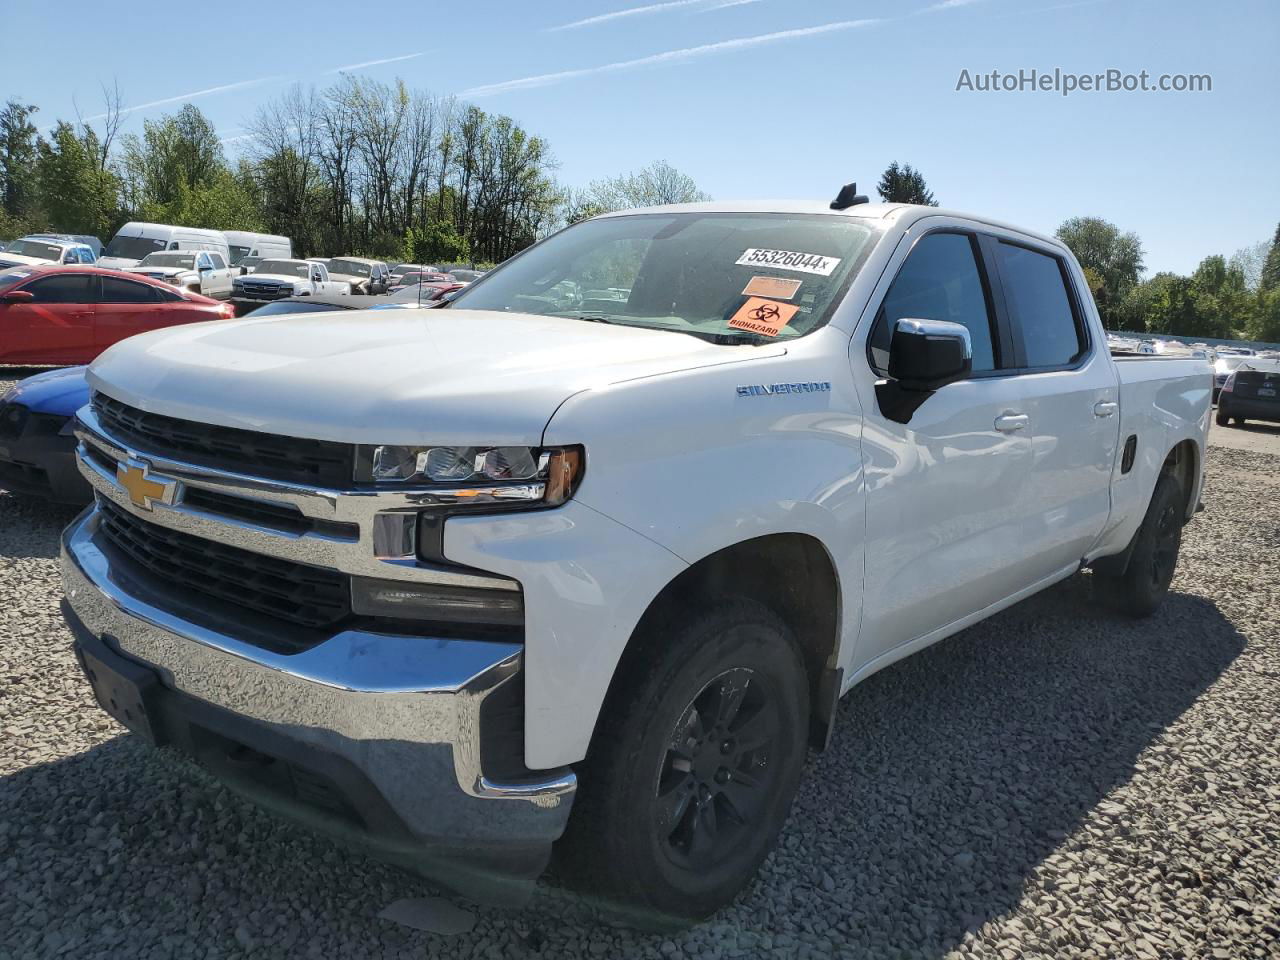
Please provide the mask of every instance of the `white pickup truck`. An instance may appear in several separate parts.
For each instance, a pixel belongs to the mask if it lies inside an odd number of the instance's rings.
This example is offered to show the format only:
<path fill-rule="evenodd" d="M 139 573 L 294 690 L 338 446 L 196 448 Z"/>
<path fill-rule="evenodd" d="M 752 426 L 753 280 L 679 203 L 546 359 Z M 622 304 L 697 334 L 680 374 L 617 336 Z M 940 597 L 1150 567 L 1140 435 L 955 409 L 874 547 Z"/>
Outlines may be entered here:
<path fill-rule="evenodd" d="M 231 267 L 219 251 L 190 250 L 158 252 L 146 255 L 137 267 L 127 268 L 127 271 L 171 284 L 214 299 L 227 300 L 231 295 L 233 278 L 238 275 L 238 269 Z"/>
<path fill-rule="evenodd" d="M 920 206 L 871 204 L 845 190 L 835 204 L 686 205 L 610 214 L 575 225 L 526 250 L 438 309 L 348 312 L 192 325 L 137 336 L 106 351 L 89 369 L 93 400 L 78 416 L 79 462 L 97 502 L 64 533 L 62 568 L 75 646 L 103 707 L 142 736 L 188 751 L 236 787 L 479 899 L 526 891 L 556 846 L 566 879 L 647 923 L 704 918 L 742 889 L 777 840 L 811 748 L 827 744 L 840 696 L 880 669 L 1088 567 L 1100 593 L 1130 616 L 1155 612 L 1174 576 L 1182 527 L 1199 505 L 1212 376 L 1196 359 L 1113 360 L 1080 266 L 1058 240 L 987 219 Z"/>
<path fill-rule="evenodd" d="M 331 280 L 326 265 L 305 260 L 289 259 L 269 259 L 260 261 L 253 273 L 235 277 L 231 282 L 231 300 L 238 305 L 253 306 L 295 296 L 341 295 L 350 293 L 351 287 L 347 282 Z"/>

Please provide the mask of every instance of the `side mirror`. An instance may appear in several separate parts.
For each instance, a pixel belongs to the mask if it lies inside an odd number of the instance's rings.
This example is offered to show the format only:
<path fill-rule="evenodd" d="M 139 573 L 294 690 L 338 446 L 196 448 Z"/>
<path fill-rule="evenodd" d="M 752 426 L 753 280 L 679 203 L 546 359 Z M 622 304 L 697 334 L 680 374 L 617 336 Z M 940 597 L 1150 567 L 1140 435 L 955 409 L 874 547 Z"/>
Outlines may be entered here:
<path fill-rule="evenodd" d="M 961 324 L 927 319 L 901 318 L 895 325 L 889 351 L 889 379 L 877 383 L 875 388 L 881 413 L 888 419 L 904 424 L 909 422 L 915 411 L 938 389 L 969 376 L 972 369 L 972 346 L 969 330 Z"/>
<path fill-rule="evenodd" d="M 23 290 L 12 290 L 0 296 L 0 302 L 6 303 L 17 304 L 27 303 L 34 300 L 34 294 L 29 291 Z"/>
<path fill-rule="evenodd" d="M 972 368 L 972 348 L 969 330 L 961 324 L 946 321 L 902 318 L 896 323 L 891 342 L 889 360 L 889 376 L 900 383 L 905 390 L 934 391 L 948 384 L 969 376 Z"/>

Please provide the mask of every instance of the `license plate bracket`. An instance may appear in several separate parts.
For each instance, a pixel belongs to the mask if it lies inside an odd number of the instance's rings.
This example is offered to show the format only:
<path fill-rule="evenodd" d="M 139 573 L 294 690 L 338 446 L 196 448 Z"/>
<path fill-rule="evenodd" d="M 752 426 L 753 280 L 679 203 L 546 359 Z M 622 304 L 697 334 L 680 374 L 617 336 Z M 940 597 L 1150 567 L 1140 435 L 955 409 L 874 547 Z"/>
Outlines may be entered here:
<path fill-rule="evenodd" d="M 160 745 L 164 742 L 155 718 L 156 710 L 154 703 L 160 688 L 158 675 L 152 670 L 113 652 L 100 640 L 95 644 L 76 642 L 76 654 L 100 706 L 110 715 L 128 729 L 153 745 Z"/>

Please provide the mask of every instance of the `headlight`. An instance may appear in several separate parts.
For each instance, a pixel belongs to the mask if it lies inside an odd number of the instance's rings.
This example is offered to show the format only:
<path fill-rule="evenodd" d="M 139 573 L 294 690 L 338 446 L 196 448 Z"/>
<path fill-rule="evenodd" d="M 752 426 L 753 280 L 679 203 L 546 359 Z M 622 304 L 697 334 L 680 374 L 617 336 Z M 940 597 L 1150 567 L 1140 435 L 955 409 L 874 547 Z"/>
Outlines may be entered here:
<path fill-rule="evenodd" d="M 453 446 L 429 447 L 384 445 L 361 448 L 360 460 L 368 472 L 367 479 L 377 483 L 402 483 L 418 485 L 423 490 L 415 491 L 424 505 L 443 504 L 518 504 L 556 506 L 569 500 L 580 481 L 585 465 L 584 450 L 579 446 L 556 448 Z"/>

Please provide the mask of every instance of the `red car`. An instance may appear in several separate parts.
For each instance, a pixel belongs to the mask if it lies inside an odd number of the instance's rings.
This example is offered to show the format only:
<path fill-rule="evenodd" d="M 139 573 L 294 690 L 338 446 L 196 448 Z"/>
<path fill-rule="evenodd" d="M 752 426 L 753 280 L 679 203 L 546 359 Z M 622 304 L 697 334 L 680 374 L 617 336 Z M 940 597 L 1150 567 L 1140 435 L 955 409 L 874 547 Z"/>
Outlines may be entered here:
<path fill-rule="evenodd" d="M 109 346 L 134 334 L 174 325 L 235 317 L 231 305 L 178 289 L 163 282 L 100 268 L 51 266 L 47 267 L 19 267 L 0 272 L 0 364 L 87 364 Z"/>

